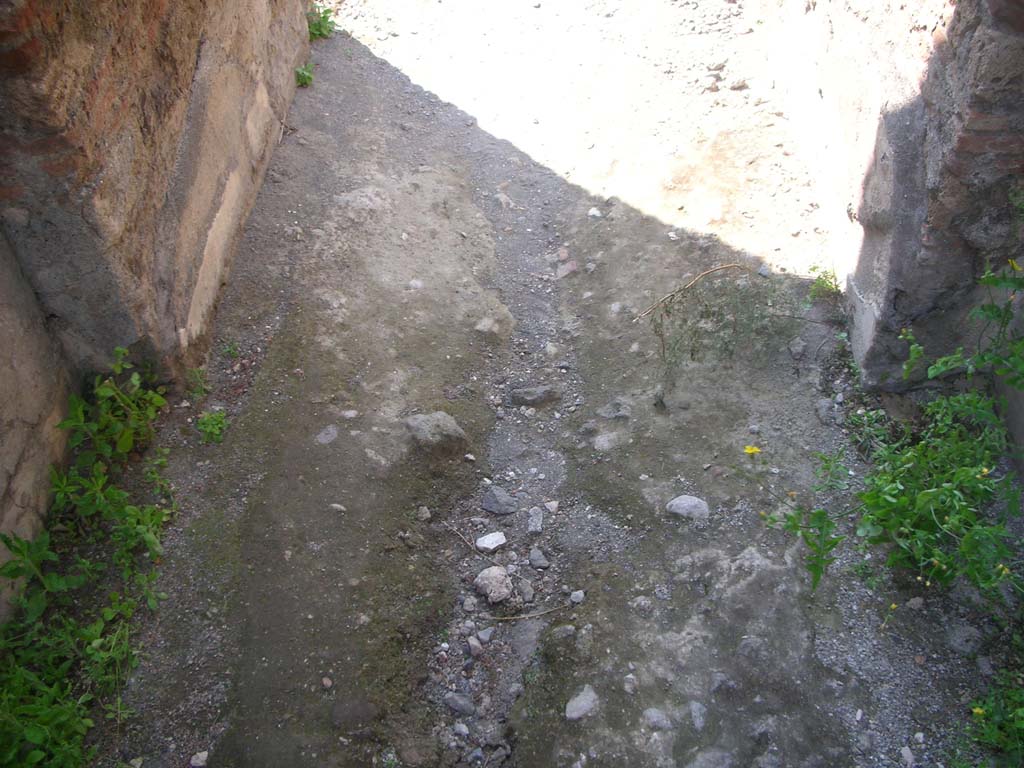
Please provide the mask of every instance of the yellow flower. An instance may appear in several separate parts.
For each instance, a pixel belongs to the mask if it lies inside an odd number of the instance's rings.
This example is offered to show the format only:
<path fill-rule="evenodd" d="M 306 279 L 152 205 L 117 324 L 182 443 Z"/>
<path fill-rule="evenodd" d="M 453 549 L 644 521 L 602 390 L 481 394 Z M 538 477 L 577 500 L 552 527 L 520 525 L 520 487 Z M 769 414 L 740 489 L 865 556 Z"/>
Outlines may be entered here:
<path fill-rule="evenodd" d="M 745 454 L 750 455 L 754 455 L 758 454 L 762 452 L 760 448 L 756 446 L 750 445 L 746 445 L 743 450 Z"/>
<path fill-rule="evenodd" d="M 982 707 L 976 707 L 978 706 L 972 708 L 972 713 L 976 716 L 981 717 L 986 714 L 986 710 Z"/>
<path fill-rule="evenodd" d="M 894 602 L 890 606 L 890 610 L 895 610 L 898 608 L 898 604 Z"/>
<path fill-rule="evenodd" d="M 1008 260 L 1010 264 L 1015 271 L 1022 271 L 1022 267 L 1013 259 L 1012 258 Z"/>

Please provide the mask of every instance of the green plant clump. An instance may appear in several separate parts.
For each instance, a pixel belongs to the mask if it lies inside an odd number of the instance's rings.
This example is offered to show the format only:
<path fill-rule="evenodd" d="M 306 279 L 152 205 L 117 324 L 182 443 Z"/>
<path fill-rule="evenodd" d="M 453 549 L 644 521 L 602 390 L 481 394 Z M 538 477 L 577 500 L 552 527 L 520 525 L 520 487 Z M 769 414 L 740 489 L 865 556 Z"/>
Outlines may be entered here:
<path fill-rule="evenodd" d="M 211 411 L 205 412 L 197 419 L 196 425 L 202 436 L 204 443 L 221 443 L 229 422 L 226 415 L 223 411 Z"/>
<path fill-rule="evenodd" d="M 323 38 L 328 38 L 332 36 L 335 30 L 334 11 L 319 4 L 314 4 L 311 10 L 307 12 L 307 17 L 310 41 Z"/>
<path fill-rule="evenodd" d="M 302 88 L 309 87 L 313 82 L 313 62 L 309 62 L 304 65 L 295 69 L 296 80 L 297 86 Z"/>
<path fill-rule="evenodd" d="M 126 351 L 118 348 L 110 375 L 95 378 L 90 400 L 72 396 L 68 418 L 59 425 L 69 431 L 75 457 L 68 471 L 52 470 L 55 501 L 46 529 L 31 541 L 12 535 L 0 535 L 11 557 L 0 569 L 0 577 L 21 582 L 15 598 L 17 615 L 0 628 L 0 766 L 44 765 L 70 768 L 88 764 L 94 755 L 84 742 L 97 714 L 118 723 L 130 714 L 117 693 L 137 661 L 129 624 L 140 600 L 153 609 L 162 596 L 154 591 L 155 574 L 141 563 L 161 555 L 160 528 L 175 506 L 160 472 L 167 459 L 162 453 L 148 463 L 145 474 L 153 483 L 154 503 L 135 505 L 114 481 L 130 454 L 143 448 L 153 437 L 153 424 L 165 402 L 161 392 L 148 386 L 126 360 Z M 106 551 L 117 568 L 108 574 L 108 562 L 86 559 L 75 553 L 76 544 L 89 542 L 91 552 Z M 97 599 L 106 590 L 106 600 Z"/>
<path fill-rule="evenodd" d="M 889 544 L 888 565 L 914 571 L 927 583 L 947 584 L 962 575 L 982 590 L 992 592 L 1005 582 L 1018 583 L 1006 564 L 1014 559 L 1003 520 L 989 521 L 984 512 L 997 497 L 1006 499 L 1009 510 L 1019 503 L 1010 475 L 997 476 L 991 469 L 1008 447 L 1008 438 L 990 397 L 974 392 L 938 398 L 924 407 L 924 425 L 919 434 L 910 434 L 877 450 L 873 458 L 875 467 L 865 480 L 865 488 L 858 496 L 863 506 L 857 532 L 869 545 Z"/>
<path fill-rule="evenodd" d="M 997 751 L 999 755 L 997 764 L 1009 768 L 1024 765 L 1024 674 L 1004 671 L 983 699 L 972 702 L 972 722 L 970 732 L 975 741 Z"/>
<path fill-rule="evenodd" d="M 837 276 L 834 270 L 812 265 L 810 272 L 815 275 L 810 288 L 809 297 L 812 301 L 824 300 L 829 301 L 834 300 L 841 296 L 842 292 Z"/>

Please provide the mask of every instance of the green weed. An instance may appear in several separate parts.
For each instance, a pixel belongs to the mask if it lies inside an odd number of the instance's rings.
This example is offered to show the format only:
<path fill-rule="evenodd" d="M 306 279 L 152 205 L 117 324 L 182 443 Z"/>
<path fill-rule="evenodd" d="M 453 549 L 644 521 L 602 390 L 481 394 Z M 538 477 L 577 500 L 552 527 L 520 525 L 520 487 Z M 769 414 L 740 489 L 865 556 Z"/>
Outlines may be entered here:
<path fill-rule="evenodd" d="M 834 270 L 814 265 L 808 270 L 815 275 L 810 288 L 809 297 L 812 301 L 824 300 L 831 301 L 840 297 L 842 293 L 837 276 Z"/>
<path fill-rule="evenodd" d="M 972 720 L 970 732 L 975 741 L 996 751 L 998 755 L 996 764 L 1008 768 L 1024 765 L 1024 673 L 1004 671 L 985 697 L 972 703 Z"/>
<path fill-rule="evenodd" d="M 332 36 L 335 30 L 336 24 L 333 17 L 335 11 L 315 3 L 310 11 L 307 12 L 307 17 L 310 41 L 323 38 L 328 38 Z"/>
<path fill-rule="evenodd" d="M 201 434 L 204 443 L 221 443 L 229 422 L 226 415 L 223 411 L 204 412 L 197 420 L 196 425 Z"/>
<path fill-rule="evenodd" d="M 206 378 L 206 374 L 204 368 L 196 368 L 187 370 L 187 394 L 190 399 L 195 402 L 199 402 L 209 394 L 211 390 Z"/>
<path fill-rule="evenodd" d="M 128 494 L 113 482 L 130 452 L 140 451 L 153 436 L 153 424 L 165 402 L 159 390 L 149 388 L 127 362 L 125 350 L 118 349 L 109 375 L 96 377 L 89 400 L 73 397 L 63 428 L 68 429 L 75 456 L 67 472 L 52 470 L 55 503 L 49 518 L 49 526 L 32 541 L 0 533 L 11 558 L 0 569 L 0 577 L 19 581 L 15 617 L 0 628 L 0 767 L 42 765 L 71 768 L 91 763 L 96 749 L 86 746 L 86 736 L 94 724 L 94 711 L 119 723 L 131 714 L 117 693 L 138 661 L 130 624 L 140 596 L 153 609 L 161 596 L 154 591 L 156 573 L 140 568 L 140 561 L 160 555 L 159 531 L 169 512 L 156 504 L 130 504 Z M 92 552 L 103 539 L 116 569 L 108 574 L 107 562 L 92 562 L 74 554 L 76 543 L 89 540 Z M 158 477 L 167 455 L 159 454 L 147 465 L 146 472 L 159 496 L 169 497 L 170 487 Z M 97 605 L 96 596 L 119 578 L 122 586 Z"/>
<path fill-rule="evenodd" d="M 845 450 L 841 448 L 830 454 L 815 451 L 813 455 L 818 462 L 814 472 L 818 481 L 813 488 L 817 492 L 822 492 L 836 490 L 845 490 L 850 487 L 849 476 L 849 469 L 842 463 L 845 459 Z"/>
<path fill-rule="evenodd" d="M 314 77 L 313 72 L 313 62 L 309 62 L 304 65 L 295 69 L 296 83 L 298 87 L 304 88 L 312 85 Z"/>
<path fill-rule="evenodd" d="M 235 360 L 240 356 L 240 351 L 237 342 L 233 341 L 229 341 L 223 345 L 223 353 L 228 359 Z"/>
<path fill-rule="evenodd" d="M 765 514 L 765 520 L 771 527 L 780 527 L 784 530 L 799 537 L 807 547 L 809 552 L 805 559 L 805 566 L 812 578 L 812 590 L 816 590 L 828 567 L 837 559 L 831 554 L 846 537 L 835 534 L 837 527 L 825 509 L 809 511 L 800 507 L 796 507 L 784 513 L 775 515 Z"/>

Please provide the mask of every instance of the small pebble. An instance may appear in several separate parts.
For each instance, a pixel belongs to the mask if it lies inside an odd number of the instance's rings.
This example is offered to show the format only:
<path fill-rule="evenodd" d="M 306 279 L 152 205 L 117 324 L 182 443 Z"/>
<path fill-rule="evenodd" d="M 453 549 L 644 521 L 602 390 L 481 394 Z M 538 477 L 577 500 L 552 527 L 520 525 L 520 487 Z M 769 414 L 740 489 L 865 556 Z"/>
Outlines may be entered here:
<path fill-rule="evenodd" d="M 585 592 L 582 590 L 576 590 L 570 593 L 570 601 L 574 604 L 580 604 L 584 601 L 585 597 Z"/>

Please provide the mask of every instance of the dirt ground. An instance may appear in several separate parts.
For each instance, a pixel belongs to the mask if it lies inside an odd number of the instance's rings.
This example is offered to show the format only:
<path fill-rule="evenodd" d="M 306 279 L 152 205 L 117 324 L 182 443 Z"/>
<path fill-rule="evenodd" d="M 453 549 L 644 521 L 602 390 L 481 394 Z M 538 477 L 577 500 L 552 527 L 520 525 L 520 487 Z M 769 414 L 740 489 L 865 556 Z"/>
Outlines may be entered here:
<path fill-rule="evenodd" d="M 220 305 L 208 371 L 214 389 L 203 404 L 178 400 L 163 434 L 182 511 L 168 532 L 161 584 L 170 597 L 142 633 L 143 659 L 126 699 L 138 714 L 122 732 L 105 734 L 102 765 L 183 766 L 671 766 L 699 768 L 940 765 L 992 664 L 983 626 L 966 594 L 937 595 L 879 578 L 849 540 L 819 590 L 812 593 L 799 545 L 761 520 L 789 495 L 830 508 L 850 534 L 850 494 L 814 492 L 814 453 L 845 450 L 852 491 L 862 469 L 839 422 L 855 393 L 828 303 L 808 303 L 808 267 L 828 262 L 829 212 L 814 205 L 814 175 L 757 75 L 765 44 L 739 4 L 589 2 L 403 3 L 380 0 L 342 5 L 337 35 L 314 46 L 315 84 L 298 94 Z M 640 314 L 664 294 L 723 264 L 736 265 L 703 277 L 658 335 Z M 212 406 L 227 409 L 231 422 L 223 445 L 201 445 L 189 420 Z M 436 444 L 415 434 L 407 419 L 441 412 L 454 417 L 465 439 L 449 428 Z M 685 517 L 667 512 L 666 503 L 685 493 L 707 502 Z M 507 542 L 490 555 L 475 551 L 476 538 L 500 530 Z M 488 597 L 473 584 L 483 570 L 500 567 Z"/>

